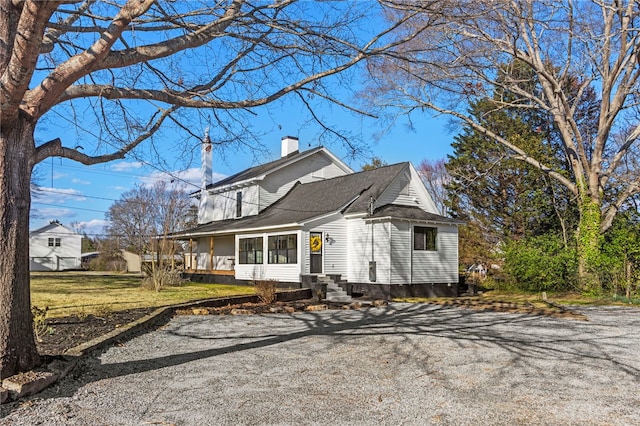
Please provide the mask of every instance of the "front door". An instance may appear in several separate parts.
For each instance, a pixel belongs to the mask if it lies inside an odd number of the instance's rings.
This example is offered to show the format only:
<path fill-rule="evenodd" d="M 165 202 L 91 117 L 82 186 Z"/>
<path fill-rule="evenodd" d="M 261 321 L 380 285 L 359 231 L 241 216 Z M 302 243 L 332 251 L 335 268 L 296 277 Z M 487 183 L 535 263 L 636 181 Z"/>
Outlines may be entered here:
<path fill-rule="evenodd" d="M 321 232 L 311 232 L 309 240 L 310 248 L 310 273 L 322 273 L 323 259 L 323 241 Z"/>

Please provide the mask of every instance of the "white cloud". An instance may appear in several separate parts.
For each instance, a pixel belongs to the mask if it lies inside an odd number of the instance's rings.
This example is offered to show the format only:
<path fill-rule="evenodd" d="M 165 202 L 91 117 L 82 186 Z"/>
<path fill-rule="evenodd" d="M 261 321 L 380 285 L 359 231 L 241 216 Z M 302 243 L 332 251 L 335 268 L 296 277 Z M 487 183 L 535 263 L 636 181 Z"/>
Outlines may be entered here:
<path fill-rule="evenodd" d="M 39 187 L 32 192 L 33 200 L 42 203 L 47 203 L 64 204 L 67 200 L 80 201 L 87 200 L 78 190 L 74 189 Z"/>
<path fill-rule="evenodd" d="M 44 207 L 42 208 L 36 208 L 32 209 L 32 216 L 35 218 L 40 218 L 48 220 L 59 220 L 65 224 L 70 221 L 64 219 L 71 219 L 77 216 L 76 212 L 70 209 L 59 207 Z"/>
<path fill-rule="evenodd" d="M 101 219 L 92 219 L 87 221 L 79 221 L 74 224 L 76 229 L 83 233 L 85 233 L 89 236 L 101 235 L 104 234 L 104 228 L 108 225 L 108 221 Z"/>
<path fill-rule="evenodd" d="M 126 191 L 132 188 L 129 187 L 121 186 L 114 186 L 109 188 L 118 191 Z"/>
<path fill-rule="evenodd" d="M 76 178 L 72 178 L 72 183 L 84 185 L 89 185 L 92 183 L 89 181 L 83 180 Z"/>
<path fill-rule="evenodd" d="M 141 162 L 119 162 L 111 165 L 111 170 L 118 172 L 124 172 L 134 170 L 136 170 L 141 168 L 145 165 Z"/>

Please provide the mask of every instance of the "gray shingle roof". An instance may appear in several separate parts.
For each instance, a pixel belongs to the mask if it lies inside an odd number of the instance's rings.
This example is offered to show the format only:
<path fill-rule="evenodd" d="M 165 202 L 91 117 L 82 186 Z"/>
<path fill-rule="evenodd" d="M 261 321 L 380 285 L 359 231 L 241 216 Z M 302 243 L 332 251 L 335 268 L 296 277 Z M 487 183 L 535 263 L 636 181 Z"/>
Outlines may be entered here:
<path fill-rule="evenodd" d="M 177 234 L 196 234 L 212 232 L 218 232 L 301 223 L 320 216 L 340 211 L 344 213 L 363 213 L 367 211 L 370 198 L 377 199 L 398 175 L 409 165 L 405 162 L 375 169 L 304 184 L 297 183 L 285 196 L 264 210 L 259 215 L 238 219 L 231 219 L 205 224 Z"/>
<path fill-rule="evenodd" d="M 323 148 L 321 146 L 302 152 L 297 151 L 277 160 L 246 169 L 233 175 L 211 184 L 207 186 L 207 189 L 213 189 L 219 187 L 236 183 L 258 177 L 290 161 L 295 161 L 297 158 L 311 155 Z"/>
<path fill-rule="evenodd" d="M 387 204 L 387 205 L 377 208 L 369 218 L 384 218 L 389 217 L 394 219 L 433 222 L 455 224 L 463 224 L 466 222 L 427 212 L 416 206 L 410 206 Z"/>

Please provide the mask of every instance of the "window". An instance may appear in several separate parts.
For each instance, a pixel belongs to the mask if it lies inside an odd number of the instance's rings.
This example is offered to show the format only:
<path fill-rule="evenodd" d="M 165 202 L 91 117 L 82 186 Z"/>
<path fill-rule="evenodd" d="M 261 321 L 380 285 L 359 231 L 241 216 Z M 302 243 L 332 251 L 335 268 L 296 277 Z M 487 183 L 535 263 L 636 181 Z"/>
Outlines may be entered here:
<path fill-rule="evenodd" d="M 263 237 L 256 237 L 254 238 L 243 238 L 239 239 L 239 264 L 263 264 Z"/>
<path fill-rule="evenodd" d="M 293 264 L 297 263 L 297 235 L 295 234 L 271 236 L 268 239 L 268 246 L 269 264 Z"/>
<path fill-rule="evenodd" d="M 236 217 L 242 217 L 242 192 L 237 192 L 236 195 Z"/>
<path fill-rule="evenodd" d="M 414 250 L 435 251 L 437 250 L 436 242 L 437 240 L 437 227 L 426 227 L 414 226 Z"/>
<path fill-rule="evenodd" d="M 48 238 L 48 246 L 51 247 L 60 247 L 61 245 L 61 239 L 59 238 L 50 238 L 52 237 Z"/>

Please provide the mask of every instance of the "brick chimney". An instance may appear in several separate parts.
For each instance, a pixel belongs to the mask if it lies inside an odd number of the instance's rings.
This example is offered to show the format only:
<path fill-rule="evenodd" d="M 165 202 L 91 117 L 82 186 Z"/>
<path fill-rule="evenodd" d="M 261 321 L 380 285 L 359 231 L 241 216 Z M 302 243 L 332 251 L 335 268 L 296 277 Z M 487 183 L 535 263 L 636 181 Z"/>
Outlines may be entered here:
<path fill-rule="evenodd" d="M 297 137 L 289 136 L 284 136 L 281 141 L 281 157 L 286 157 L 292 154 L 299 152 L 298 139 Z"/>

